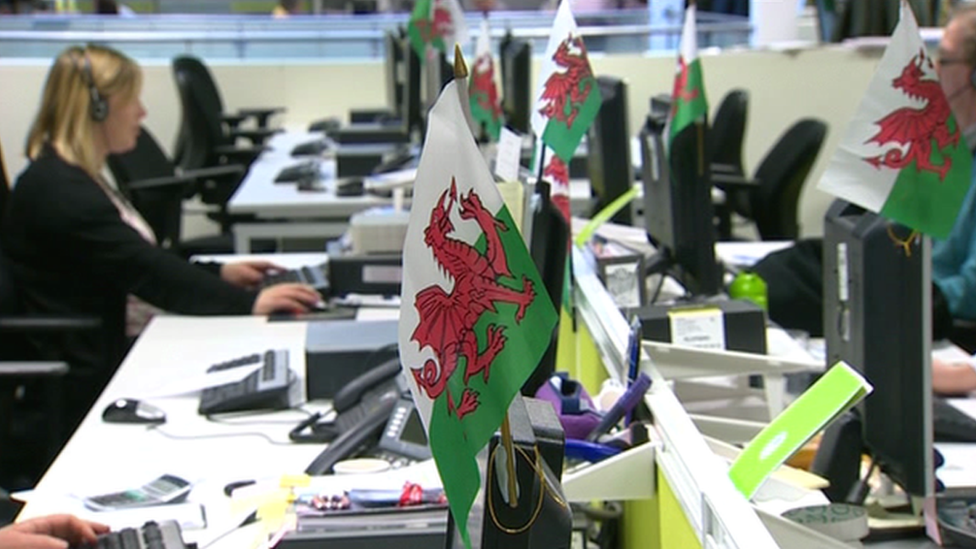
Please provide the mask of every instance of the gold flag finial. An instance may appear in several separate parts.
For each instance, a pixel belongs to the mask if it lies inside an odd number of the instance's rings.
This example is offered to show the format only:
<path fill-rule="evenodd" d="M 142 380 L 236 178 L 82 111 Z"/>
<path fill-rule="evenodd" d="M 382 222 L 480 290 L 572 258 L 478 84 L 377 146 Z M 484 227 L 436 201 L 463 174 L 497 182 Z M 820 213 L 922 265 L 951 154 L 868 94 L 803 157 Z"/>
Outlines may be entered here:
<path fill-rule="evenodd" d="M 454 53 L 454 76 L 456 79 L 468 77 L 468 69 L 463 57 L 460 45 L 456 43 Z"/>

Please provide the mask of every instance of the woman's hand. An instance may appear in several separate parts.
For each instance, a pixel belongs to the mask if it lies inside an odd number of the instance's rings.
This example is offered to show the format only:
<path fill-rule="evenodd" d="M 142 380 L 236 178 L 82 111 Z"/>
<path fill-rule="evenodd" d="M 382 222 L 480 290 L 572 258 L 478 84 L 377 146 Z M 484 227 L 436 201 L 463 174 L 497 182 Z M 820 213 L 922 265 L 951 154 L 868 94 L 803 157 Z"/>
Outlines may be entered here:
<path fill-rule="evenodd" d="M 959 395 L 968 393 L 976 390 L 976 371 L 969 363 L 948 362 L 933 358 L 932 363 L 932 388 L 936 393 L 950 395 Z"/>
<path fill-rule="evenodd" d="M 107 525 L 82 520 L 72 515 L 64 514 L 59 514 L 35 518 L 12 524 L 0 529 L 0 549 L 65 549 L 72 545 L 80 545 L 84 543 L 95 543 L 97 535 L 106 533 L 110 530 Z"/>
<path fill-rule="evenodd" d="M 287 269 L 271 262 L 262 260 L 249 260 L 238 262 L 225 264 L 221 266 L 220 275 L 223 280 L 233 285 L 249 289 L 255 288 L 263 281 L 266 274 L 270 271 L 283 271 Z"/>
<path fill-rule="evenodd" d="M 278 312 L 286 312 L 303 313 L 314 307 L 323 307 L 324 303 L 320 294 L 312 287 L 304 284 L 292 283 L 284 283 L 267 287 L 260 292 L 253 308 L 253 313 L 257 315 L 266 315 Z"/>

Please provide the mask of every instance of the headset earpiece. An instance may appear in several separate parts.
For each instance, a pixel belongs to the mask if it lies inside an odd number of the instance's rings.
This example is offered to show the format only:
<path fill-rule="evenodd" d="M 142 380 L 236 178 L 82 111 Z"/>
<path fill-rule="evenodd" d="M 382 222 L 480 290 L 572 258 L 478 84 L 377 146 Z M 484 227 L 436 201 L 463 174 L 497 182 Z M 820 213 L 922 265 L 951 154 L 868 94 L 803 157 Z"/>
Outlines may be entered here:
<path fill-rule="evenodd" d="M 91 119 L 96 122 L 102 122 L 107 118 L 109 107 L 106 99 L 102 97 L 95 84 L 91 67 L 90 59 L 86 50 L 83 54 L 83 68 L 82 66 L 83 77 L 89 89 L 89 111 Z"/>

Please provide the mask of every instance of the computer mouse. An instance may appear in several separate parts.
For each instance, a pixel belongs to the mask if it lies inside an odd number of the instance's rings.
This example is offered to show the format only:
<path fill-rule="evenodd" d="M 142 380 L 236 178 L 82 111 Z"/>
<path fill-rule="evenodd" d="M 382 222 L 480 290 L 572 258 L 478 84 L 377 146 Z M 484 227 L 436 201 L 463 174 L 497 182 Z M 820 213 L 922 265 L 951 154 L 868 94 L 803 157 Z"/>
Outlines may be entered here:
<path fill-rule="evenodd" d="M 166 422 L 166 416 L 162 409 L 137 399 L 127 398 L 121 398 L 114 401 L 105 408 L 102 414 L 103 421 L 111 423 L 127 423 L 160 424 Z"/>
<path fill-rule="evenodd" d="M 339 197 L 349 197 L 362 196 L 365 192 L 363 179 L 354 178 L 337 182 L 335 195 Z"/>

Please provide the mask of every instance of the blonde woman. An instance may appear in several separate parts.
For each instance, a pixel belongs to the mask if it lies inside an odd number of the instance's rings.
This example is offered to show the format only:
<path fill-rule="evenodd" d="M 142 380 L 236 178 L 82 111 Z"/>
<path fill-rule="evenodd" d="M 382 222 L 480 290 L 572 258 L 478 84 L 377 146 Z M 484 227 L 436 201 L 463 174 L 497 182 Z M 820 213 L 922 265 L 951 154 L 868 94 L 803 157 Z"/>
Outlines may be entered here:
<path fill-rule="evenodd" d="M 191 264 L 155 245 L 152 231 L 128 201 L 104 181 L 101 174 L 107 155 L 133 149 L 146 113 L 140 99 L 142 71 L 134 61 L 112 49 L 91 45 L 69 48 L 56 58 L 43 89 L 41 104 L 28 138 L 26 153 L 31 162 L 15 183 L 2 224 L 2 245 L 27 312 L 42 314 L 74 314 L 101 318 L 101 331 L 34 339 L 32 343 L 41 358 L 67 361 L 71 368 L 69 422 L 81 419 L 127 351 L 126 325 L 127 307 L 131 314 L 135 298 L 165 310 L 183 314 L 212 315 L 268 314 L 279 310 L 305 311 L 320 301 L 320 295 L 310 286 L 284 283 L 258 292 L 248 289 L 260 281 L 269 263 L 246 263 L 204 266 Z"/>

